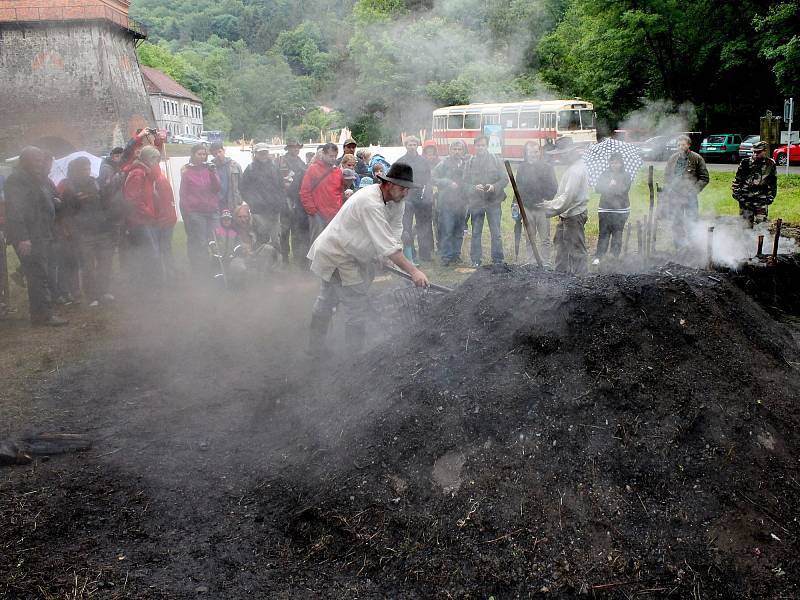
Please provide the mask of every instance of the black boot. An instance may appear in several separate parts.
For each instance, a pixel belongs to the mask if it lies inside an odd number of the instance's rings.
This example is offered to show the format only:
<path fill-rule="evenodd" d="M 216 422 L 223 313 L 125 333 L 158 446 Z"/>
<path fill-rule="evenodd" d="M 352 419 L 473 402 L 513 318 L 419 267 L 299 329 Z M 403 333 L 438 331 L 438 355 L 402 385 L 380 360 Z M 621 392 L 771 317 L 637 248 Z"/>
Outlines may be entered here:
<path fill-rule="evenodd" d="M 323 357 L 327 352 L 327 347 L 326 340 L 331 320 L 331 315 L 322 315 L 312 314 L 311 325 L 310 323 L 308 354 L 315 357 Z"/>

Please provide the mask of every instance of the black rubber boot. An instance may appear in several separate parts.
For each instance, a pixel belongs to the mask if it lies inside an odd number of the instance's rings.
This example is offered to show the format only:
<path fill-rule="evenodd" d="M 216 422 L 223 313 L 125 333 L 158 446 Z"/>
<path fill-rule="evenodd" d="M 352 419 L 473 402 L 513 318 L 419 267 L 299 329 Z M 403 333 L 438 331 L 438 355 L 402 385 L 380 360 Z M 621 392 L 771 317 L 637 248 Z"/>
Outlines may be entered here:
<path fill-rule="evenodd" d="M 331 320 L 331 316 L 327 315 L 319 315 L 313 314 L 311 321 L 309 335 L 309 343 L 307 353 L 312 356 L 317 357 L 325 356 L 327 349 L 326 340 Z"/>

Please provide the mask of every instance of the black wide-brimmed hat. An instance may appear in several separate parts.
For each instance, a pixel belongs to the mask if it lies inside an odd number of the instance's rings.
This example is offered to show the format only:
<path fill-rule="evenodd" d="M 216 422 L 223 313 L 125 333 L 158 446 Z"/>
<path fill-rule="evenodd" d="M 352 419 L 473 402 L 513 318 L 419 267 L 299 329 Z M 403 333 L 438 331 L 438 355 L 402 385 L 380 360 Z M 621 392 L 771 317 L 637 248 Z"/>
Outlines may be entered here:
<path fill-rule="evenodd" d="M 405 188 L 419 188 L 423 186 L 413 183 L 413 170 L 411 166 L 401 163 L 394 163 L 391 167 L 386 175 L 376 175 L 380 180 L 389 182 Z"/>

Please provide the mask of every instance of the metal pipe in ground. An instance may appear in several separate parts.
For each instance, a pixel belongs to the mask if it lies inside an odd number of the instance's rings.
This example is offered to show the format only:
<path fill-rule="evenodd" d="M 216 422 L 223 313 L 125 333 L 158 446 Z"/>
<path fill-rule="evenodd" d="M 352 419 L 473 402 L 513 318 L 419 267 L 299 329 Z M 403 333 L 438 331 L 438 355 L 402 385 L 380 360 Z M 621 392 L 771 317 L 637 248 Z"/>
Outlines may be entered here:
<path fill-rule="evenodd" d="M 707 232 L 707 246 L 706 250 L 707 258 L 707 269 L 713 269 L 713 240 L 714 226 L 709 226 Z"/>

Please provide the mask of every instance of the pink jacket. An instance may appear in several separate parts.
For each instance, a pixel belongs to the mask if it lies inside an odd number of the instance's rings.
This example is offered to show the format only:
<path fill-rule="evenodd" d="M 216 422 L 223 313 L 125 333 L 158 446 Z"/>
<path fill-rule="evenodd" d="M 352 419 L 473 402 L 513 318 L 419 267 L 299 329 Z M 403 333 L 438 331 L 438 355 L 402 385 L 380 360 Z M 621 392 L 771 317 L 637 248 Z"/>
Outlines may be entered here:
<path fill-rule="evenodd" d="M 201 165 L 196 165 L 189 163 L 182 170 L 179 194 L 180 200 L 180 208 L 182 213 L 200 213 L 211 214 L 219 211 L 219 193 L 221 186 L 219 178 L 216 172 L 205 164 Z"/>

